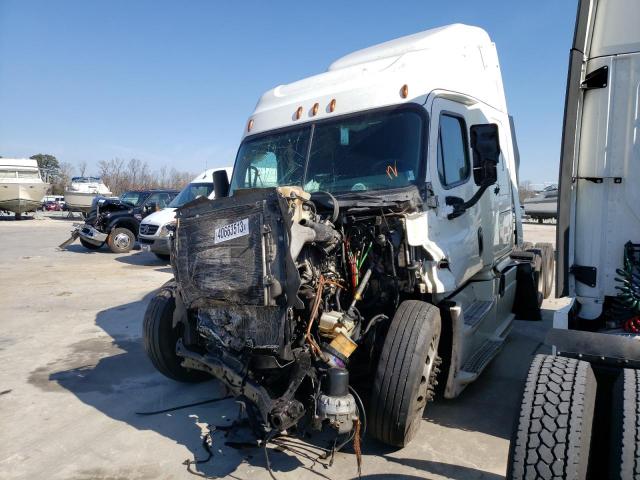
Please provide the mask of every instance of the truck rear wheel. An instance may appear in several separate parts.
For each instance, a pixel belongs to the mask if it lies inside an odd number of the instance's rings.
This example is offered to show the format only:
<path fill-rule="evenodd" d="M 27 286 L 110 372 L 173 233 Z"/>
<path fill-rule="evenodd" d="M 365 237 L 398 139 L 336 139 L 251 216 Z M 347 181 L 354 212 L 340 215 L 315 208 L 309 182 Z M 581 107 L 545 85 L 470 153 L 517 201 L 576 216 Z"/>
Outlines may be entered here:
<path fill-rule="evenodd" d="M 624 369 L 614 384 L 612 408 L 611 470 L 611 478 L 623 480 L 630 479 L 640 479 L 640 370 Z"/>
<path fill-rule="evenodd" d="M 374 379 L 371 397 L 369 431 L 372 436 L 385 443 L 393 446 L 402 447 L 408 444 L 417 432 L 427 401 L 433 398 L 440 359 L 437 355 L 441 329 L 440 313 L 437 307 L 422 301 L 408 300 L 401 303 L 394 316 L 384 342 Z"/>
<path fill-rule="evenodd" d="M 173 327 L 173 313 L 175 309 L 175 301 L 173 288 L 163 287 L 151 300 L 145 312 L 143 324 L 143 341 L 145 350 L 149 358 L 157 370 L 167 377 L 177 381 L 193 383 L 206 380 L 211 378 L 207 373 L 186 368 L 181 365 L 181 358 L 176 355 L 176 344 L 181 335 L 179 329 Z"/>
<path fill-rule="evenodd" d="M 127 253 L 132 249 L 135 243 L 135 236 L 133 232 L 127 228 L 117 227 L 112 230 L 107 238 L 107 242 L 110 248 L 113 253 Z"/>
<path fill-rule="evenodd" d="M 537 355 L 531 365 L 525 387 L 518 421 L 511 442 L 508 464 L 507 478 L 515 480 L 534 478 L 544 479 L 583 480 L 587 474 L 596 391 L 596 380 L 589 363 L 573 359 L 548 355 Z"/>

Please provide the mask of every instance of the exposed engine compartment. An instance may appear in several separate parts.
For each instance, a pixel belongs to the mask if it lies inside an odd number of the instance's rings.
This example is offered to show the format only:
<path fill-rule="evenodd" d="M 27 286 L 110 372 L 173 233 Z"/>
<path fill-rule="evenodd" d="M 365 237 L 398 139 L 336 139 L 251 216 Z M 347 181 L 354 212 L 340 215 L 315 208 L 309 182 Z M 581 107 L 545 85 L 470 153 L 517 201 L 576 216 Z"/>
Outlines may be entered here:
<path fill-rule="evenodd" d="M 173 266 L 179 293 L 174 321 L 184 323 L 182 340 L 178 342 L 177 352 L 186 367 L 207 371 L 222 381 L 236 395 L 248 399 L 261 431 L 281 431 L 302 424 L 318 429 L 328 423 L 340 434 L 349 434 L 360 421 L 364 408 L 358 395 L 350 384 L 359 377 L 366 378 L 375 364 L 377 330 L 384 329 L 403 296 L 414 293 L 420 280 L 422 255 L 407 244 L 404 214 L 415 210 L 416 190 L 397 200 L 367 199 L 340 201 L 324 191 L 310 194 L 297 187 L 281 187 L 272 189 L 241 190 L 232 197 L 194 202 L 180 209 L 173 244 Z"/>

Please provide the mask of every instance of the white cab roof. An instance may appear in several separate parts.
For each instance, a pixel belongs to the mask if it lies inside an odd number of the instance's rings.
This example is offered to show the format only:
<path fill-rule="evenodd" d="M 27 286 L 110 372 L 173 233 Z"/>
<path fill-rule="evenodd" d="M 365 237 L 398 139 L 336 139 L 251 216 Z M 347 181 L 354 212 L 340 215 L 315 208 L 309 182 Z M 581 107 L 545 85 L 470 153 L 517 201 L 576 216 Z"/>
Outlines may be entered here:
<path fill-rule="evenodd" d="M 351 53 L 335 61 L 326 72 L 267 91 L 260 99 L 251 118 L 253 122 L 250 133 L 245 127 L 244 136 L 264 131 L 333 116 L 403 103 L 424 103 L 428 94 L 435 90 L 463 93 L 506 113 L 506 104 L 497 53 L 494 45 L 486 32 L 480 28 L 459 24 L 454 24 L 414 34 Z M 403 99 L 400 94 L 403 85 L 408 85 L 408 97 Z M 302 106 L 302 117 L 296 120 L 296 110 Z M 329 104 L 335 98 L 335 111 L 330 112 Z M 319 103 L 318 113 L 313 116 L 313 105 Z"/>

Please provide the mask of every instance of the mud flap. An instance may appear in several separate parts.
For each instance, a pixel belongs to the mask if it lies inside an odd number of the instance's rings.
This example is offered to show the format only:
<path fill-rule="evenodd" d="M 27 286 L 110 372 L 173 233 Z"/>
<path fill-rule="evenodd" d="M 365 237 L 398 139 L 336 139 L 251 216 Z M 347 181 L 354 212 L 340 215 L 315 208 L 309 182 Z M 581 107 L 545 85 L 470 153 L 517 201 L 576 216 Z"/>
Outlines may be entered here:
<path fill-rule="evenodd" d="M 538 300 L 538 293 L 535 268 L 533 263 L 519 263 L 517 266 L 515 299 L 513 309 L 516 319 L 522 320 L 541 321 L 541 313 Z"/>

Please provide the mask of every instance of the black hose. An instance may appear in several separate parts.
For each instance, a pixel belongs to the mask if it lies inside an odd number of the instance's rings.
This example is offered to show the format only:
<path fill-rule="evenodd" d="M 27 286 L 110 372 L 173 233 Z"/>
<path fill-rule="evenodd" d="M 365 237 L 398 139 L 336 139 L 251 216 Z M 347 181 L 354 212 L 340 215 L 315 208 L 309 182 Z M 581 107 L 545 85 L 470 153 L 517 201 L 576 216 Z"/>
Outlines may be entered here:
<path fill-rule="evenodd" d="M 232 398 L 231 396 L 226 396 L 218 398 L 188 404 L 169 408 L 161 410 L 145 412 L 134 412 L 138 415 L 143 416 L 147 416 L 170 412 L 175 411 L 182 409 L 206 404 L 213 403 L 227 399 Z"/>

